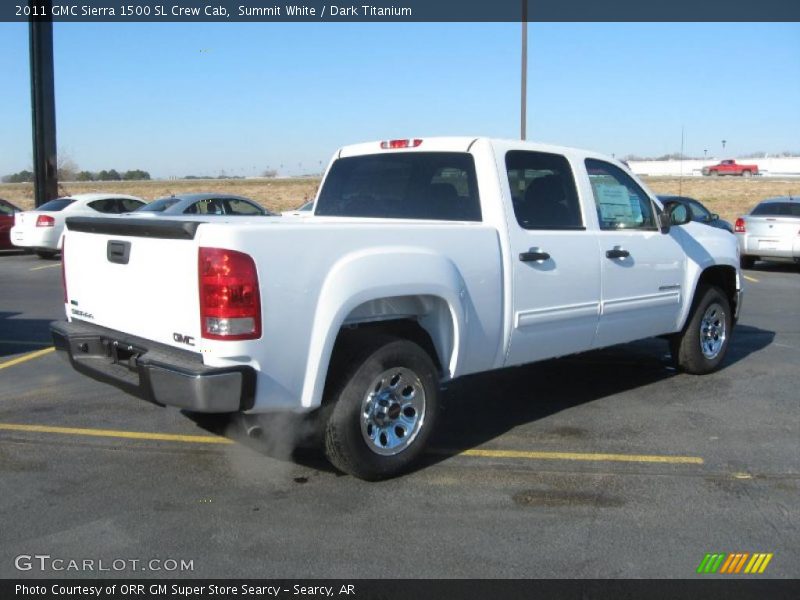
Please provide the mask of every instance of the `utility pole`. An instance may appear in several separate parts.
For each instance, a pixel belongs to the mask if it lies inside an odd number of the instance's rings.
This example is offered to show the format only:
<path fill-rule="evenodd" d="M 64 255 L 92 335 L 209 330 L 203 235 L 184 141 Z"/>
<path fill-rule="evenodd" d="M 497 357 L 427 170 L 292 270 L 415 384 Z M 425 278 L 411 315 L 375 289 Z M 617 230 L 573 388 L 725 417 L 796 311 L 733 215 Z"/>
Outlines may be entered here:
<path fill-rule="evenodd" d="M 35 17 L 31 16 L 29 20 L 29 38 L 32 126 L 34 169 L 34 185 L 35 203 L 37 207 L 58 196 L 54 78 L 52 17 Z M 52 0 L 29 0 L 29 6 L 33 9 L 35 5 L 39 14 L 51 15 Z"/>
<path fill-rule="evenodd" d="M 527 0 L 522 0 L 522 29 L 521 72 L 521 94 L 520 117 L 520 136 L 521 140 L 526 140 L 527 127 L 526 116 L 527 92 Z"/>

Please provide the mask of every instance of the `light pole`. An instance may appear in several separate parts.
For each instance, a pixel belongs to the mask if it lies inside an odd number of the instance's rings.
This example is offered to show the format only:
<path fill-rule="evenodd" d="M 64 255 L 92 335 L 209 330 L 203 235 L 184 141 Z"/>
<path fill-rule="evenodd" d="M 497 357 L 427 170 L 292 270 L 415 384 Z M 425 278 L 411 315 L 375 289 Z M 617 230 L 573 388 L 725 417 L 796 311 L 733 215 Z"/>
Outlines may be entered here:
<path fill-rule="evenodd" d="M 723 139 L 721 142 L 722 146 L 723 153 L 724 155 L 725 146 L 727 141 Z"/>
<path fill-rule="evenodd" d="M 527 0 L 522 0 L 522 22 L 521 77 L 521 93 L 520 116 L 520 134 L 521 140 L 526 140 L 526 132 L 527 128 L 526 117 L 527 89 Z"/>
<path fill-rule="evenodd" d="M 704 149 L 704 161 L 707 157 L 707 149 Z"/>
<path fill-rule="evenodd" d="M 56 135 L 56 120 L 54 78 L 53 37 L 52 16 L 39 18 L 31 16 L 29 20 L 29 46 L 33 161 L 35 206 L 39 206 L 58 196 Z M 29 6 L 45 11 L 46 16 L 52 14 L 52 0 L 35 4 L 30 0 Z"/>

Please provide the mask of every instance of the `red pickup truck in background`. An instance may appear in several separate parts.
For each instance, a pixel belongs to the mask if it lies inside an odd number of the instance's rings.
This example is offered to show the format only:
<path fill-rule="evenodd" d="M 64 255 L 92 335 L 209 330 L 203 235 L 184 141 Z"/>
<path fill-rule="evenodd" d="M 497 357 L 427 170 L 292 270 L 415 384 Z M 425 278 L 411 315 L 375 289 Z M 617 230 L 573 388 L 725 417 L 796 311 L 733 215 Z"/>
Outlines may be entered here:
<path fill-rule="evenodd" d="M 759 174 L 758 165 L 746 165 L 738 164 L 732 159 L 721 161 L 719 164 L 705 167 L 701 170 L 704 176 L 711 176 L 728 175 L 748 177 Z"/>

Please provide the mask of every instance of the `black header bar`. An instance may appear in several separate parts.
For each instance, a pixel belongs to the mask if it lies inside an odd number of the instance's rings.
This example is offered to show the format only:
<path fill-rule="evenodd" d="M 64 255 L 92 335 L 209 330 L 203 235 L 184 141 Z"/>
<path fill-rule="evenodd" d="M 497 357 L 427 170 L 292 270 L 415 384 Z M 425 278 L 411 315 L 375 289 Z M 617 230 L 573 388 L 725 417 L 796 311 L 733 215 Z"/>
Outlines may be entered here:
<path fill-rule="evenodd" d="M 674 0 L 517 0 L 299 0 L 292 2 L 276 0 L 59 0 L 3 0 L 0 4 L 0 21 L 22 22 L 31 19 L 51 19 L 56 22 L 513 22 L 522 20 L 523 2 L 527 1 L 527 19 L 532 22 L 775 22 L 800 21 L 800 2 L 794 0 Z"/>

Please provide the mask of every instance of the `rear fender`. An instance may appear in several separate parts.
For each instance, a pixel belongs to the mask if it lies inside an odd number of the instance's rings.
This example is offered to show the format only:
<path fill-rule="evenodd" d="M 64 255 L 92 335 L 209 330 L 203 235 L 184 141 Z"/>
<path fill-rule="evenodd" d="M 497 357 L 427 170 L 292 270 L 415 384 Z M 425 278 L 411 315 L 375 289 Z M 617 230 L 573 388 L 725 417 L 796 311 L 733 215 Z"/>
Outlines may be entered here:
<path fill-rule="evenodd" d="M 302 393 L 301 404 L 306 409 L 315 408 L 321 404 L 328 368 L 336 338 L 343 325 L 381 318 L 380 305 L 386 305 L 386 317 L 409 316 L 420 317 L 419 322 L 430 334 L 438 353 L 444 376 L 449 379 L 457 374 L 461 354 L 462 336 L 466 319 L 463 298 L 466 292 L 465 283 L 456 266 L 444 256 L 422 249 L 410 247 L 389 247 L 349 254 L 335 264 L 324 281 L 316 306 Z"/>

